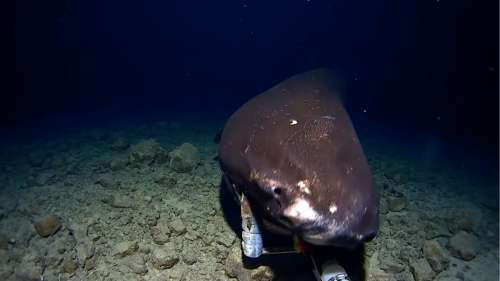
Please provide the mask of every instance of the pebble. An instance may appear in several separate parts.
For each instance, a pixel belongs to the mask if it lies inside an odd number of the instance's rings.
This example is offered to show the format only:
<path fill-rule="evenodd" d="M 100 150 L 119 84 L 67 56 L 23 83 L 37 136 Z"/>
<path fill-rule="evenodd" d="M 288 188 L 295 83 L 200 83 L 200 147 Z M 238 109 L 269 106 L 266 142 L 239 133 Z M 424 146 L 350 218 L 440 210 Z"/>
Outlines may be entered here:
<path fill-rule="evenodd" d="M 77 270 L 78 266 L 75 261 L 71 258 L 66 258 L 62 264 L 63 272 L 71 274 L 75 272 Z"/>
<path fill-rule="evenodd" d="M 460 231 L 452 237 L 449 241 L 449 245 L 448 246 L 451 254 L 456 257 L 468 261 L 474 259 L 478 252 L 479 244 L 477 238 L 473 235 L 464 231 Z"/>
<path fill-rule="evenodd" d="M 109 163 L 109 168 L 113 171 L 117 171 L 122 169 L 126 167 L 128 163 L 128 159 L 124 157 L 120 156 L 116 156 L 111 159 Z"/>
<path fill-rule="evenodd" d="M 429 240 L 424 242 L 423 248 L 423 252 L 424 256 L 429 263 L 433 270 L 438 273 L 443 271 L 447 269 L 449 265 L 449 259 L 445 249 L 441 246 L 437 240 Z"/>
<path fill-rule="evenodd" d="M 225 271 L 228 276 L 232 278 L 236 278 L 240 279 L 240 275 L 241 276 L 245 274 L 247 270 L 245 269 L 241 260 L 242 254 L 241 249 L 239 245 L 236 245 L 231 248 L 231 250 L 227 256 L 225 263 Z"/>
<path fill-rule="evenodd" d="M 219 233 L 218 233 L 215 242 L 216 240 L 216 243 L 220 244 L 228 248 L 231 247 L 235 240 L 235 235 L 232 233 L 228 231 L 223 231 Z"/>
<path fill-rule="evenodd" d="M 175 246 L 171 241 L 163 246 L 159 247 L 153 249 L 151 256 L 151 262 L 153 266 L 157 269 L 161 270 L 170 268 L 174 266 L 179 260 Z"/>
<path fill-rule="evenodd" d="M 41 172 L 35 179 L 35 185 L 42 186 L 54 183 L 56 179 L 56 178 L 55 174 L 48 172 Z"/>
<path fill-rule="evenodd" d="M 449 220 L 448 224 L 449 232 L 456 233 L 461 230 L 464 230 L 470 232 L 478 231 L 477 230 L 480 224 L 482 218 L 482 214 L 480 210 L 476 208 L 468 208 L 457 211 L 459 212 L 454 213 L 453 217 Z"/>
<path fill-rule="evenodd" d="M 132 255 L 134 253 L 138 250 L 138 243 L 135 241 L 124 241 L 115 245 L 115 246 L 112 252 L 112 256 L 122 258 L 126 256 Z"/>
<path fill-rule="evenodd" d="M 189 265 L 191 265 L 197 262 L 197 256 L 195 252 L 191 250 L 184 250 L 182 253 L 182 258 L 183 262 Z"/>
<path fill-rule="evenodd" d="M 24 281 L 40 281 L 40 276 L 42 276 L 43 269 L 39 266 L 32 264 L 21 264 L 15 271 L 15 279 L 13 280 Z"/>
<path fill-rule="evenodd" d="M 387 201 L 388 205 L 388 209 L 393 212 L 398 212 L 403 210 L 406 206 L 407 202 L 405 197 L 389 197 Z"/>
<path fill-rule="evenodd" d="M 84 269 L 88 271 L 90 271 L 96 268 L 97 264 L 97 260 L 95 256 L 95 255 L 85 261 L 84 265 Z"/>
<path fill-rule="evenodd" d="M 175 235 L 181 235 L 185 233 L 186 231 L 186 227 L 183 222 L 180 218 L 176 218 L 169 224 L 170 228 Z"/>
<path fill-rule="evenodd" d="M 0 249 L 0 264 L 6 264 L 8 263 L 10 258 L 9 255 L 8 251 L 3 249 Z"/>
<path fill-rule="evenodd" d="M 419 259 L 410 261 L 410 269 L 412 273 L 415 280 L 416 281 L 432 281 L 435 276 L 435 274 L 426 259 L 421 258 Z"/>
<path fill-rule="evenodd" d="M 134 203 L 132 199 L 129 196 L 117 194 L 115 195 L 114 195 L 110 203 L 111 206 L 117 208 L 132 208 L 134 207 Z"/>
<path fill-rule="evenodd" d="M 167 225 L 159 224 L 150 228 L 150 233 L 155 244 L 162 245 L 168 242 L 169 240 L 170 234 L 170 230 Z"/>
<path fill-rule="evenodd" d="M 256 268 L 252 269 L 247 269 L 244 265 L 242 261 L 242 254 L 240 245 L 237 243 L 235 243 L 230 250 L 224 263 L 224 269 L 227 275 L 232 278 L 237 278 L 237 280 L 241 280 L 270 281 L 275 277 L 271 268 L 267 266 L 260 266 Z"/>
<path fill-rule="evenodd" d="M 167 175 L 160 175 L 154 179 L 154 182 L 157 183 L 157 184 L 167 188 L 170 188 L 176 185 L 177 184 L 177 180 L 175 177 Z"/>
<path fill-rule="evenodd" d="M 111 145 L 111 149 L 118 151 L 122 151 L 128 148 L 130 145 L 126 139 L 122 137 L 119 137 L 115 139 Z"/>
<path fill-rule="evenodd" d="M 145 261 L 144 256 L 140 255 L 141 254 L 137 254 L 131 256 L 126 259 L 126 264 L 131 270 L 133 272 L 136 274 L 142 275 L 147 273 L 148 271 Z"/>
<path fill-rule="evenodd" d="M 149 165 L 155 162 L 161 163 L 165 161 L 168 157 L 168 156 L 165 152 L 161 146 L 156 140 L 152 139 L 145 139 L 147 140 L 142 140 L 138 143 L 130 147 L 128 159 L 130 164 L 136 165 L 140 165 L 144 164 Z"/>
<path fill-rule="evenodd" d="M 1 234 L 0 235 L 0 249 L 2 249 L 7 250 L 8 248 L 8 239 L 5 235 Z"/>
<path fill-rule="evenodd" d="M 89 238 L 85 237 L 85 238 L 80 240 L 76 246 L 75 248 L 76 254 L 77 259 L 81 265 L 84 265 L 87 260 L 94 256 L 95 251 L 95 247 L 91 240 Z"/>
<path fill-rule="evenodd" d="M 97 178 L 95 183 L 100 185 L 105 188 L 114 188 L 118 186 L 118 184 L 113 177 L 109 174 L 104 174 L 102 175 L 101 175 Z"/>
<path fill-rule="evenodd" d="M 169 165 L 174 171 L 179 172 L 188 172 L 194 169 L 194 168 L 200 161 L 200 156 L 197 148 L 193 145 L 189 143 L 184 143 L 169 153 L 170 161 Z"/>
<path fill-rule="evenodd" d="M 43 237 L 47 237 L 54 234 L 61 228 L 61 224 L 57 216 L 52 215 L 48 215 L 36 221 L 34 224 L 35 229 L 39 235 Z"/>

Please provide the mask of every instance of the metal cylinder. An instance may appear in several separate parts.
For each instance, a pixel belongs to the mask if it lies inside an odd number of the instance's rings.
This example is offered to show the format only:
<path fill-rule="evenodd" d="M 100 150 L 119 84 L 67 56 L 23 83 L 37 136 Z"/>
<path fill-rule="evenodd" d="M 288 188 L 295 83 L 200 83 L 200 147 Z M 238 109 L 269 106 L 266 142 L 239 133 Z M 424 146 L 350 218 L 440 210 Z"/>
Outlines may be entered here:
<path fill-rule="evenodd" d="M 258 226 L 254 218 L 252 223 L 249 227 L 249 231 L 245 231 L 245 226 L 243 226 L 242 237 L 242 249 L 245 256 L 252 258 L 256 258 L 262 255 L 263 249 L 263 243 L 262 236 L 259 230 Z M 244 225 L 246 222 L 241 223 Z"/>
<path fill-rule="evenodd" d="M 242 246 L 243 254 L 248 257 L 252 258 L 256 258 L 263 254 L 263 242 L 261 233 L 257 221 L 253 215 L 248 200 L 243 195 L 241 198 L 241 207 L 242 229 Z"/>

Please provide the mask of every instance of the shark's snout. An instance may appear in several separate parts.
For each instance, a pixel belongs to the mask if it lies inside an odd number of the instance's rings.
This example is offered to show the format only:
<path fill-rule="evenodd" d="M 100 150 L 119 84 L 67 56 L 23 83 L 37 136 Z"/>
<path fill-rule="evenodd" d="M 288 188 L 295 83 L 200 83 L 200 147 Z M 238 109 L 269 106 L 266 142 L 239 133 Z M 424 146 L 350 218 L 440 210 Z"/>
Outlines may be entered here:
<path fill-rule="evenodd" d="M 363 227 L 359 227 L 366 221 L 376 221 L 370 213 L 354 216 L 336 216 L 336 212 L 342 212 L 342 210 L 337 210 L 331 207 L 327 208 L 316 202 L 302 197 L 298 197 L 286 202 L 280 200 L 281 210 L 276 220 L 291 230 L 295 235 L 312 244 L 319 245 L 332 245 L 350 247 L 362 242 L 371 240 L 377 234 L 377 228 L 367 224 Z"/>

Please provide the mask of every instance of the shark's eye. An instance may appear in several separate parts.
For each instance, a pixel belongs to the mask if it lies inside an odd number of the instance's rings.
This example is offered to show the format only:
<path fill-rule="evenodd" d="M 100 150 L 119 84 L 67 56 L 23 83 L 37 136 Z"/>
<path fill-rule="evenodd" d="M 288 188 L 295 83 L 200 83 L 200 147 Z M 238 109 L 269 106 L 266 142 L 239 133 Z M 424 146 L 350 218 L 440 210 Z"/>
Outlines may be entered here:
<path fill-rule="evenodd" d="M 276 195 L 280 195 L 282 193 L 282 189 L 279 187 L 274 187 L 272 189 L 273 191 Z"/>

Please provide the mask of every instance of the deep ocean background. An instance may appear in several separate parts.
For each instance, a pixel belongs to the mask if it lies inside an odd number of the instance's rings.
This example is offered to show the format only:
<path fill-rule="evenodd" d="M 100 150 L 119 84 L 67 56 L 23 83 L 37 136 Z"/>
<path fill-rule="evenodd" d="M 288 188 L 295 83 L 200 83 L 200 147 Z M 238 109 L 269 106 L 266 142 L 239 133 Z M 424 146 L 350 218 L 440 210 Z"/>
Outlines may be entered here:
<path fill-rule="evenodd" d="M 11 126 L 61 114 L 86 115 L 93 112 L 114 110 L 123 114 L 154 109 L 162 112 L 227 116 L 245 101 L 291 75 L 319 66 L 333 67 L 343 76 L 347 86 L 346 103 L 355 119 L 366 108 L 365 119 L 387 126 L 396 126 L 435 133 L 452 141 L 462 138 L 484 145 L 496 152 L 498 145 L 498 1 L 449 1 L 340 1 L 49 1 L 16 1 L 15 22 L 15 91 L 9 95 L 2 95 L 2 122 Z"/>
<path fill-rule="evenodd" d="M 498 143 L 498 1 L 432 1 L 198 1 L 15 1 L 15 69 L 14 90 L 2 96 L 1 121 L 10 136 L 15 131 L 24 133 L 41 126 L 34 123 L 44 120 L 52 127 L 57 124 L 52 120 L 73 120 L 71 126 L 76 126 L 85 120 L 132 119 L 164 114 L 207 117 L 223 120 L 247 100 L 291 75 L 316 67 L 325 66 L 337 70 L 345 85 L 345 103 L 357 127 L 375 131 L 399 132 L 403 135 L 431 139 L 446 150 L 454 146 L 491 159 L 493 173 L 497 173 Z"/>

